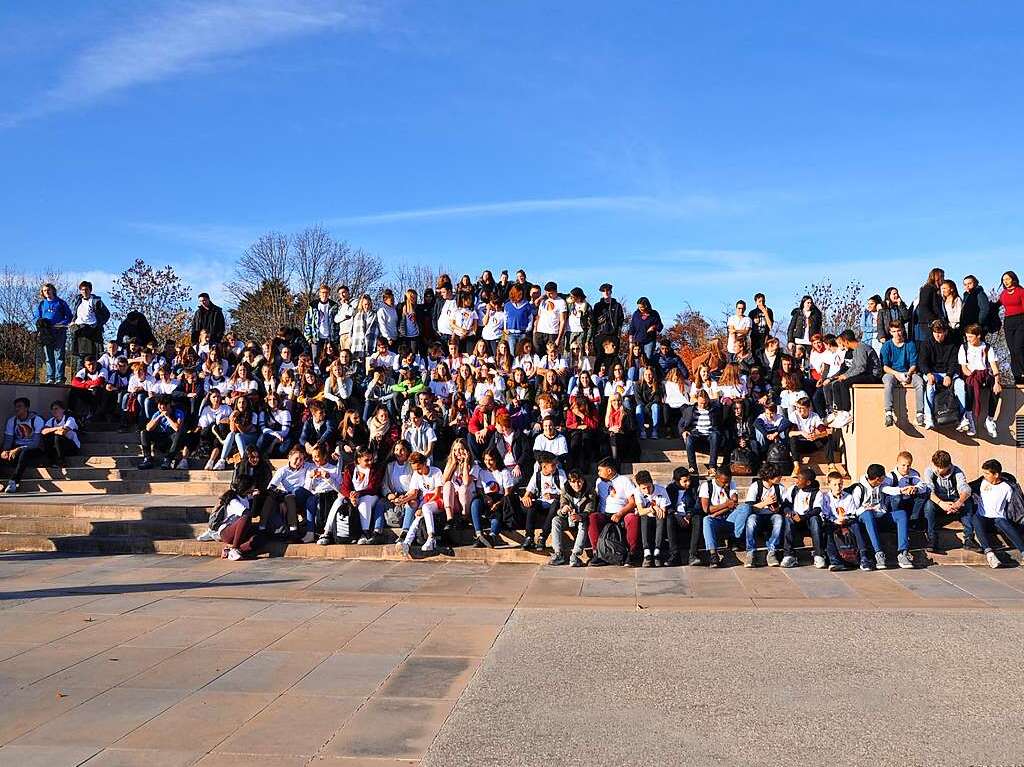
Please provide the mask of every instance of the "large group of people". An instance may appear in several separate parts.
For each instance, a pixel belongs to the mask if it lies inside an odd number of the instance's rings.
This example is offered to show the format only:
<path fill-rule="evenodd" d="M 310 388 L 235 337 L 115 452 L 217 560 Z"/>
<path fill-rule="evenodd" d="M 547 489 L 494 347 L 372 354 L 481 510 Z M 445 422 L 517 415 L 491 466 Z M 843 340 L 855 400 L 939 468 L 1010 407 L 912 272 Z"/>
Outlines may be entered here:
<path fill-rule="evenodd" d="M 963 516 L 966 544 L 989 541 L 993 527 L 1006 535 L 1007 524 L 967 523 L 999 518 L 1012 498 L 993 500 L 1002 470 L 983 477 L 979 492 L 949 494 L 940 452 L 926 476 L 907 481 L 901 457 L 892 473 L 874 465 L 850 487 L 843 461 L 843 429 L 851 422 L 852 385 L 879 382 L 885 388 L 884 424 L 897 425 L 897 394 L 913 400 L 913 425 L 998 437 L 997 414 L 1002 388 L 998 357 L 988 338 L 1003 329 L 1015 383 L 1024 383 L 1024 293 L 1014 272 L 1004 273 L 998 299 L 991 301 L 972 274 L 959 285 L 934 268 L 909 307 L 895 287 L 868 299 L 857 325 L 830 334 L 811 295 L 780 320 L 759 292 L 749 313 L 743 299 L 727 321 L 722 346 L 685 363 L 652 302 L 642 296 L 628 312 L 605 282 L 592 302 L 582 288 L 530 283 L 525 272 L 439 278 L 433 287 L 374 297 L 323 284 L 309 302 L 300 327 L 284 327 L 272 338 L 246 338 L 227 327 L 222 309 L 201 293 L 188 338 L 159 341 L 138 311 L 125 316 L 112 338 L 103 333 L 111 315 L 86 281 L 71 305 L 45 285 L 36 315 L 49 383 L 64 383 L 67 340 L 77 364 L 67 403 L 54 401 L 47 421 L 19 405 L 8 427 L 0 460 L 16 467 L 6 491 L 16 492 L 26 466 L 46 459 L 58 466 L 79 448 L 79 424 L 107 419 L 140 434 L 141 468 L 235 470 L 235 479 L 208 537 L 223 541 L 231 558 L 245 557 L 268 535 L 304 542 L 382 544 L 385 525 L 400 528 L 399 549 L 433 551 L 452 545 L 454 527 L 473 526 L 473 546 L 494 546 L 502 529 L 524 530 L 523 548 L 553 547 L 552 564 L 600 563 L 599 542 L 610 558 L 650 566 L 698 561 L 699 549 L 714 567 L 721 538 L 746 543 L 750 552 L 760 532 L 768 532 L 766 564 L 795 565 L 794 546 L 809 535 L 816 565 L 884 566 L 876 529 L 891 523 L 898 533 L 897 565 L 909 566 L 907 530 L 920 519 L 934 548 L 936 523 L 944 515 Z M 663 488 L 646 473 L 619 474 L 622 463 L 636 460 L 645 439 L 678 438 L 688 461 Z M 824 478 L 819 480 L 803 458 L 824 451 Z M 731 476 L 756 476 L 741 502 Z M 275 472 L 269 459 L 286 459 Z"/>

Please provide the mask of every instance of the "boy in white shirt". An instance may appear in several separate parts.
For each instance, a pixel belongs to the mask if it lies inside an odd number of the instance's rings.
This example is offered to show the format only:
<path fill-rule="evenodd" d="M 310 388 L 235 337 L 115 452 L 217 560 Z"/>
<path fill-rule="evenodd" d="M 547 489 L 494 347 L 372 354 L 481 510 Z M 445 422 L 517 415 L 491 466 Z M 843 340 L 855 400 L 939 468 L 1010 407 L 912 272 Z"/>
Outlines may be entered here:
<path fill-rule="evenodd" d="M 790 489 L 787 499 L 787 507 L 783 527 L 784 554 L 781 567 L 788 568 L 797 566 L 798 561 L 794 552 L 797 539 L 802 543 L 804 530 L 809 533 L 812 541 L 814 568 L 824 569 L 826 564 L 821 521 L 822 503 L 821 494 L 815 478 L 814 471 L 809 467 L 801 467 L 794 479 L 794 486 Z"/>
<path fill-rule="evenodd" d="M 554 342 L 556 349 L 561 349 L 567 316 L 567 306 L 565 301 L 558 293 L 557 283 L 549 282 L 544 286 L 545 294 L 538 302 L 534 341 L 537 349 L 547 349 L 547 342 Z"/>
<path fill-rule="evenodd" d="M 550 452 L 539 452 L 537 456 L 537 466 L 522 495 L 522 504 L 526 514 L 524 537 L 521 548 L 525 550 L 543 549 L 550 531 L 550 526 L 557 509 L 562 490 L 566 482 L 566 473 L 558 465 L 557 457 Z M 538 517 L 544 518 L 539 546 L 534 541 L 534 533 Z"/>
<path fill-rule="evenodd" d="M 872 566 L 865 538 L 864 528 L 858 519 L 856 503 L 852 495 L 844 491 L 842 475 L 837 472 L 830 472 L 827 478 L 827 490 L 821 494 L 821 512 L 827 542 L 826 546 L 828 554 L 830 572 L 851 569 L 853 565 L 847 563 L 840 554 L 836 538 L 837 533 L 842 534 L 848 531 L 854 537 L 859 557 L 859 566 L 861 571 L 870 571 Z"/>
<path fill-rule="evenodd" d="M 1007 539 L 1011 546 L 1010 556 L 1019 566 L 1024 565 L 1024 537 L 1019 519 L 1015 520 L 1010 518 L 1024 511 L 1024 503 L 1019 486 L 1014 485 L 1003 476 L 1001 463 L 993 458 L 982 463 L 982 477 L 974 496 L 976 505 L 975 522 L 975 532 L 991 568 L 1001 567 L 1002 563 L 992 546 L 991 534 L 993 526 Z"/>
<path fill-rule="evenodd" d="M 995 416 L 1001 396 L 1002 388 L 999 378 L 998 358 L 994 350 L 984 339 L 984 331 L 978 324 L 971 324 L 965 330 L 965 342 L 958 352 L 958 361 L 963 375 L 971 406 L 966 412 L 957 430 L 973 437 L 976 432 L 976 420 L 981 416 L 981 395 L 987 388 L 989 391 L 988 406 L 985 427 L 990 438 L 995 439 L 999 436 Z"/>
<path fill-rule="evenodd" d="M 780 482 L 781 474 L 776 465 L 766 463 L 761 469 L 758 477 L 750 485 L 743 505 L 747 508 L 748 515 L 745 526 L 747 555 L 744 567 L 752 568 L 757 566 L 757 553 L 756 536 L 760 529 L 770 526 L 770 532 L 766 544 L 767 549 L 766 564 L 772 568 L 781 565 L 778 549 L 783 526 L 784 499 L 786 490 Z"/>
<path fill-rule="evenodd" d="M 632 479 L 626 475 L 619 474 L 615 463 L 609 457 L 600 461 L 597 468 L 598 480 L 596 488 L 597 498 L 597 510 L 588 516 L 588 535 L 592 551 L 596 552 L 601 530 L 608 523 L 620 524 L 624 526 L 629 553 L 623 566 L 633 565 L 635 555 L 639 553 L 641 540 L 639 518 L 635 512 L 637 489 Z M 593 567 L 608 564 L 596 556 L 589 562 Z"/>
<path fill-rule="evenodd" d="M 701 482 L 698 494 L 698 501 L 701 505 L 703 514 L 703 534 L 706 548 L 708 552 L 708 568 L 720 567 L 721 561 L 718 551 L 717 534 L 726 534 L 738 539 L 743 537 L 750 508 L 739 504 L 736 486 L 732 478 L 731 470 L 726 466 L 715 469 L 715 475 Z"/>
<path fill-rule="evenodd" d="M 750 317 L 746 315 L 746 302 L 740 299 L 735 306 L 735 313 L 729 316 L 727 322 L 727 352 L 729 356 L 729 361 L 735 361 L 741 341 L 749 338 L 752 325 Z"/>
<path fill-rule="evenodd" d="M 913 569 L 913 561 L 909 553 L 909 524 L 924 516 L 924 509 L 930 495 L 931 488 L 924 481 L 916 470 L 912 468 L 913 455 L 906 451 L 901 451 L 897 456 L 896 468 L 889 474 L 882 488 L 882 508 L 890 513 L 891 517 L 897 525 L 898 549 L 897 564 L 904 569 Z M 904 532 L 900 533 L 901 526 Z"/>
<path fill-rule="evenodd" d="M 876 569 L 883 570 L 887 569 L 886 559 L 878 534 L 877 523 L 883 521 L 890 525 L 896 527 L 898 540 L 904 540 L 907 534 L 908 522 L 905 512 L 901 512 L 900 520 L 895 519 L 893 514 L 883 508 L 883 498 L 882 491 L 889 479 L 882 464 L 870 464 L 861 479 L 850 489 L 854 509 L 875 553 L 875 561 Z"/>
<path fill-rule="evenodd" d="M 306 531 L 301 543 L 314 543 L 317 539 L 316 523 L 318 515 L 324 517 L 336 498 L 338 489 L 338 467 L 329 461 L 331 452 L 326 444 L 317 444 L 312 453 L 313 462 L 307 470 L 305 486 L 295 492 L 296 503 L 304 507 L 306 520 Z M 317 514 L 323 508 L 325 515 Z"/>
<path fill-rule="evenodd" d="M 661 550 L 659 545 L 664 541 L 667 511 L 671 503 L 665 487 L 654 483 L 649 471 L 640 471 L 633 477 L 637 488 L 637 511 L 641 528 L 643 551 L 642 567 L 656 567 L 660 565 Z"/>

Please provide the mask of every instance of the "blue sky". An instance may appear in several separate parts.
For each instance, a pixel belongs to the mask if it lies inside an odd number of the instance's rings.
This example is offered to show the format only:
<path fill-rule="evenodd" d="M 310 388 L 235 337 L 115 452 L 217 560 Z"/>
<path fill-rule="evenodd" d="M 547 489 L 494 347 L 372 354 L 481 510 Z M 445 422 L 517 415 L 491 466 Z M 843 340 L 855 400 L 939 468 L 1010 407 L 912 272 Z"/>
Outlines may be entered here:
<path fill-rule="evenodd" d="M 894 283 L 910 293 L 934 264 L 958 278 L 972 270 L 990 287 L 1006 268 L 1019 268 L 1024 238 L 1020 72 L 1024 71 L 1024 5 L 998 2 L 811 3 L 745 2 L 347 2 L 343 0 L 200 0 L 193 2 L 6 4 L 0 11 L 0 136 L 2 263 L 28 268 L 60 264 L 76 275 L 90 274 L 101 289 L 135 257 L 174 265 L 198 288 L 216 292 L 238 253 L 260 232 L 323 223 L 335 234 L 390 261 L 440 262 L 476 276 L 483 266 L 516 268 L 594 293 L 606 277 L 631 299 L 645 293 L 668 315 L 687 302 L 710 311 L 761 289 L 777 309 L 789 309 L 804 283 L 830 276 L 839 283 L 858 275 L 872 292 Z"/>

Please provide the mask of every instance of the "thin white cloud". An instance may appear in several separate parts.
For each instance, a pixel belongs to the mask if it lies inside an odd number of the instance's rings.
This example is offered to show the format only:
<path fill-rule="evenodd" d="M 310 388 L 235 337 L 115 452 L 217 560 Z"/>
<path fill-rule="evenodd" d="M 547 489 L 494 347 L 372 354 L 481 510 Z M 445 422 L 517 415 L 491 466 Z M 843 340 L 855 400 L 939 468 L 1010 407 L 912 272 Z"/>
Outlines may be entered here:
<path fill-rule="evenodd" d="M 147 222 L 131 222 L 127 224 L 131 229 L 163 239 L 175 240 L 208 251 L 223 253 L 239 253 L 244 250 L 251 244 L 265 231 L 251 227 L 224 225 L 206 225 L 202 224 L 192 225 L 166 224 Z"/>
<path fill-rule="evenodd" d="M 0 119 L 0 125 L 13 125 L 28 119 L 97 100 L 119 91 L 143 84 L 160 81 L 208 66 L 218 60 L 293 38 L 357 24 L 366 20 L 366 14 L 356 0 L 211 0 L 207 2 L 167 4 L 155 13 L 133 19 L 126 27 L 115 30 L 107 37 L 81 52 L 73 61 L 55 86 L 22 111 Z"/>
<path fill-rule="evenodd" d="M 457 218 L 492 217 L 539 213 L 574 211 L 607 211 L 674 216 L 683 216 L 731 212 L 736 208 L 715 198 L 695 195 L 676 199 L 665 199 L 648 196 L 600 196 L 530 199 L 421 208 L 341 217 L 324 220 L 326 226 L 367 226 L 416 221 L 428 221 Z"/>

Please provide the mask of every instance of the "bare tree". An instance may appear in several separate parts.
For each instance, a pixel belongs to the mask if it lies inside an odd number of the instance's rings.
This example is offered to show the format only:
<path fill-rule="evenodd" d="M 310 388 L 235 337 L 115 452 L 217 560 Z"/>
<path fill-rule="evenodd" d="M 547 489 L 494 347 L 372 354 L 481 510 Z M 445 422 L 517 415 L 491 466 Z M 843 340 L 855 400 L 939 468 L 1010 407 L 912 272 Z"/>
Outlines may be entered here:
<path fill-rule="evenodd" d="M 34 274 L 17 271 L 9 266 L 4 266 L 0 271 L 0 380 L 29 382 L 35 380 L 37 363 L 37 335 L 35 331 L 36 309 L 41 299 L 41 287 L 47 283 L 52 283 L 60 296 L 70 295 L 71 283 L 60 270 L 50 269 Z"/>
<path fill-rule="evenodd" d="M 281 232 L 269 232 L 263 235 L 244 251 L 235 266 L 233 277 L 226 287 L 240 299 L 245 296 L 260 296 L 259 309 L 266 314 L 266 322 L 276 331 L 277 327 L 294 325 L 298 321 L 294 294 L 291 287 L 294 273 L 294 265 L 289 238 Z"/>
<path fill-rule="evenodd" d="M 337 244 L 339 252 L 338 256 L 339 270 L 334 285 L 339 285 L 343 284 L 348 285 L 352 296 L 357 297 L 365 293 L 372 296 L 377 294 L 381 289 L 386 270 L 383 262 L 380 258 L 361 249 L 353 249 L 347 242 L 343 241 Z"/>
<path fill-rule="evenodd" d="M 345 255 L 343 244 L 336 241 L 321 225 L 317 224 L 298 233 L 291 238 L 291 253 L 297 285 L 296 290 L 303 299 L 307 300 L 315 294 L 320 284 L 334 286 L 342 269 L 342 261 Z"/>
<path fill-rule="evenodd" d="M 846 285 L 840 288 L 827 281 L 812 284 L 804 287 L 804 295 L 810 295 L 817 307 L 821 310 L 823 333 L 838 334 L 847 329 L 859 329 L 861 312 L 863 308 L 862 294 L 864 285 L 856 280 L 852 280 Z"/>
<path fill-rule="evenodd" d="M 407 289 L 416 290 L 418 295 L 422 296 L 424 289 L 428 287 L 433 288 L 439 276 L 453 271 L 446 265 L 442 264 L 430 265 L 423 263 L 412 263 L 405 260 L 392 265 L 388 280 L 388 285 L 399 299 Z"/>
<path fill-rule="evenodd" d="M 156 270 L 142 259 L 136 259 L 134 263 L 113 281 L 110 293 L 110 301 L 116 317 L 123 320 L 130 311 L 137 311 L 144 315 L 149 322 L 157 338 L 180 338 L 188 333 L 190 321 L 188 309 L 192 294 L 191 287 L 182 281 L 171 265 Z"/>

